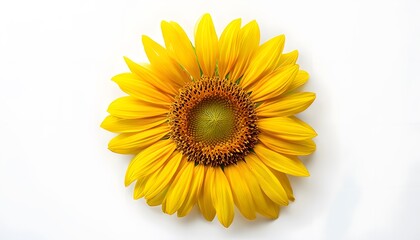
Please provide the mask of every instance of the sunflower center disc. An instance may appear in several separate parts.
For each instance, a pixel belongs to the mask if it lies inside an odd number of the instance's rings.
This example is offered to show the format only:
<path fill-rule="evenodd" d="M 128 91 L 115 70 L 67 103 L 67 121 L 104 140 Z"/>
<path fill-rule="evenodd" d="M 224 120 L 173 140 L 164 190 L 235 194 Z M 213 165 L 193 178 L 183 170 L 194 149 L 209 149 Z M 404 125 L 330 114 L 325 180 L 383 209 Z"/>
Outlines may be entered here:
<path fill-rule="evenodd" d="M 235 131 L 235 112 L 229 101 L 225 99 L 215 97 L 211 97 L 203 100 L 191 109 L 190 115 L 189 130 L 196 141 L 215 145 L 219 142 L 223 142 L 229 139 Z"/>
<path fill-rule="evenodd" d="M 225 166 L 241 160 L 246 156 L 258 141 L 257 117 L 255 111 L 255 105 L 250 99 L 248 94 L 237 85 L 227 80 L 221 80 L 217 77 L 203 77 L 198 81 L 192 82 L 188 84 L 182 89 L 172 105 L 169 114 L 169 122 L 171 129 L 170 137 L 174 140 L 177 145 L 177 149 L 183 153 L 187 157 L 189 161 L 194 161 L 198 164 L 217 166 Z"/>

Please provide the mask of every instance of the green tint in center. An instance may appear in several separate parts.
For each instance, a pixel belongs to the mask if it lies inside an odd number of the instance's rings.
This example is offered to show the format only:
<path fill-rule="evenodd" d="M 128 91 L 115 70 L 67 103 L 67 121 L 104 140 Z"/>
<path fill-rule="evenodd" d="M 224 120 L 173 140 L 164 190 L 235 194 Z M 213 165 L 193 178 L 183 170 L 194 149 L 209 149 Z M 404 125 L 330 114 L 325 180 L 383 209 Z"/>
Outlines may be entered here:
<path fill-rule="evenodd" d="M 235 112 L 228 100 L 221 98 L 214 97 L 205 99 L 195 106 L 190 113 L 190 124 L 189 129 L 196 141 L 205 142 L 209 144 L 216 144 L 220 142 L 224 142 L 230 138 L 234 132 L 235 128 Z"/>

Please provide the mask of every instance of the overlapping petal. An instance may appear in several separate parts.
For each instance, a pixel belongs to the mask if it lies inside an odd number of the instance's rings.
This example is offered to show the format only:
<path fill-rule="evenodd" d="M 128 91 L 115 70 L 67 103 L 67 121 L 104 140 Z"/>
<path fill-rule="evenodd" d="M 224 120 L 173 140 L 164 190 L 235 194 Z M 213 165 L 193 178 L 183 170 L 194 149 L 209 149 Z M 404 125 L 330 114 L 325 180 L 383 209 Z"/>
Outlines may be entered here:
<path fill-rule="evenodd" d="M 162 205 L 166 197 L 167 189 L 166 187 L 165 189 L 160 192 L 159 193 L 159 194 L 151 198 L 146 198 L 146 203 L 150 206 L 155 206 Z"/>
<path fill-rule="evenodd" d="M 315 94 L 308 92 L 302 92 L 300 93 L 295 93 L 282 97 L 263 102 L 256 110 L 259 117 L 285 117 L 297 114 L 307 109 L 312 103 L 315 99 Z"/>
<path fill-rule="evenodd" d="M 276 136 L 271 135 L 263 133 L 262 132 L 259 136 L 259 140 L 265 145 L 269 148 L 280 153 L 286 154 L 289 155 L 308 155 L 315 151 L 316 147 L 314 141 L 311 139 L 299 141 L 291 141 L 285 140 Z"/>
<path fill-rule="evenodd" d="M 130 154 L 137 153 L 143 149 L 148 147 L 159 141 L 161 139 L 167 134 L 169 130 L 169 126 L 165 124 L 160 125 L 155 127 L 144 131 L 131 133 L 122 133 L 115 137 L 109 142 L 108 147 L 111 151 L 118 153 L 125 154 Z"/>
<path fill-rule="evenodd" d="M 277 219 L 279 212 L 279 205 L 275 203 L 270 199 L 267 196 L 262 190 L 259 182 L 256 177 L 247 164 L 244 165 L 242 164 L 241 172 L 243 176 L 246 176 L 246 181 L 252 194 L 252 196 L 255 206 L 257 212 L 262 215 L 268 218 L 273 219 Z"/>
<path fill-rule="evenodd" d="M 156 118 L 165 117 L 168 111 L 168 106 L 166 105 L 157 104 L 146 102 L 130 96 L 126 96 L 117 99 L 110 104 L 108 108 L 108 111 L 112 116 L 124 119 L 137 119 L 152 118 Z"/>
<path fill-rule="evenodd" d="M 226 176 L 230 184 L 235 204 L 238 208 L 242 214 L 242 215 L 251 220 L 256 218 L 256 214 L 255 204 L 252 198 L 252 189 L 250 189 L 247 178 L 250 177 L 245 174 L 246 168 L 246 163 L 241 161 L 236 164 L 237 165 L 225 167 L 224 170 Z"/>
<path fill-rule="evenodd" d="M 270 118 L 264 118 L 259 120 L 258 123 L 259 129 L 263 132 L 267 134 L 281 138 L 286 140 L 297 141 L 305 140 L 313 138 L 317 135 L 314 129 L 308 125 L 301 121 L 294 118 L 282 117 L 274 117 Z"/>
<path fill-rule="evenodd" d="M 257 179 L 262 189 L 267 196 L 274 202 L 279 205 L 283 206 L 288 205 L 288 200 L 287 195 L 284 189 L 278 180 L 275 176 L 267 167 L 256 155 L 252 154 L 248 154 L 245 159 L 247 164 L 251 171 Z"/>
<path fill-rule="evenodd" d="M 173 101 L 174 98 L 170 95 L 164 93 L 161 89 L 157 88 L 151 84 L 149 82 L 145 81 L 135 74 L 131 73 L 123 73 L 112 78 L 112 80 L 116 82 L 122 90 L 131 96 L 143 101 L 155 104 L 166 105 L 170 105 Z"/>
<path fill-rule="evenodd" d="M 194 169 L 194 162 L 185 162 L 180 170 L 177 174 L 168 190 L 165 201 L 166 201 L 166 213 L 171 214 L 175 213 L 183 204 L 187 197 L 189 193 L 193 175 Z"/>
<path fill-rule="evenodd" d="M 162 32 L 164 39 L 166 47 L 171 57 L 177 60 L 177 61 L 195 80 L 199 80 L 201 76 L 199 67 L 194 49 L 187 35 L 183 29 L 177 23 L 173 22 L 169 22 L 163 21 L 161 25 Z"/>
<path fill-rule="evenodd" d="M 168 158 L 167 162 L 163 165 L 159 171 L 156 171 L 156 178 L 148 184 L 145 187 L 145 197 L 148 198 L 152 198 L 156 196 L 166 188 L 169 186 L 174 176 L 178 170 L 178 168 L 182 159 L 182 153 L 178 152 L 174 152 L 171 157 Z"/>
<path fill-rule="evenodd" d="M 298 65 L 292 66 L 280 69 L 269 74 L 259 81 L 257 85 L 253 89 L 252 87 L 252 92 L 251 96 L 254 101 L 257 102 L 263 101 L 280 96 L 283 93 L 287 90 L 289 86 L 294 80 L 298 72 Z"/>
<path fill-rule="evenodd" d="M 300 69 L 296 76 L 293 80 L 289 86 L 287 91 L 292 91 L 305 84 L 308 80 L 310 76 L 309 75 L 306 71 Z"/>
<path fill-rule="evenodd" d="M 144 150 L 135 156 L 128 167 L 125 178 L 125 185 L 128 186 L 134 181 L 145 176 L 155 173 L 166 161 L 172 154 L 175 150 L 176 146 L 171 139 L 167 140 L 162 140 L 157 142 Z"/>
<path fill-rule="evenodd" d="M 256 21 L 252 21 L 245 25 L 240 31 L 238 37 L 238 47 L 240 48 L 237 59 L 235 65 L 231 71 L 229 77 L 229 79 L 235 82 L 241 78 L 245 72 L 249 64 L 251 59 L 258 48 L 260 40 L 260 32 L 259 27 Z"/>
<path fill-rule="evenodd" d="M 279 59 L 278 64 L 276 67 L 277 68 L 281 68 L 290 65 L 295 65 L 298 58 L 298 52 L 299 51 L 295 50 L 288 53 L 282 54 Z"/>
<path fill-rule="evenodd" d="M 285 190 L 289 200 L 292 201 L 296 200 L 295 199 L 295 196 L 294 198 L 292 187 L 288 178 L 287 175 L 281 172 L 277 171 L 273 170 L 275 171 L 272 171 L 277 178 L 280 182 Z"/>
<path fill-rule="evenodd" d="M 112 132 L 123 133 L 138 132 L 146 130 L 157 126 L 167 121 L 166 116 L 160 116 L 144 118 L 129 119 L 120 118 L 110 115 L 102 122 L 101 127 L 107 130 Z"/>
<path fill-rule="evenodd" d="M 145 193 L 144 188 L 147 183 L 149 179 L 148 177 L 141 177 L 143 178 L 138 178 L 134 188 L 133 198 L 136 199 L 143 198 Z"/>
<path fill-rule="evenodd" d="M 241 85 L 246 88 L 259 80 L 266 75 L 271 73 L 279 64 L 280 57 L 284 47 L 285 37 L 284 35 L 280 35 L 271 39 L 259 47 L 251 61 L 249 66 L 246 70 L 244 75 L 241 81 Z"/>
<path fill-rule="evenodd" d="M 169 54 L 162 46 L 157 43 L 147 36 L 143 36 L 142 40 L 145 52 L 147 55 L 154 73 L 166 84 L 170 86 L 173 94 L 177 94 L 177 88 L 181 87 L 191 80 L 189 74 L 185 71 L 182 68 Z"/>
<path fill-rule="evenodd" d="M 258 144 L 260 145 L 255 146 L 254 150 L 259 158 L 264 164 L 273 169 L 281 172 L 296 176 L 309 176 L 309 172 L 301 161 L 295 156 L 286 156 L 282 154 L 276 152 L 268 148 L 262 144 Z"/>
<path fill-rule="evenodd" d="M 202 187 L 204 181 L 205 167 L 202 165 L 196 165 L 194 169 L 193 176 L 191 181 L 191 185 L 190 190 L 183 204 L 179 209 L 176 216 L 181 217 L 186 216 L 197 202 L 198 198 L 198 194 L 200 190 Z"/>

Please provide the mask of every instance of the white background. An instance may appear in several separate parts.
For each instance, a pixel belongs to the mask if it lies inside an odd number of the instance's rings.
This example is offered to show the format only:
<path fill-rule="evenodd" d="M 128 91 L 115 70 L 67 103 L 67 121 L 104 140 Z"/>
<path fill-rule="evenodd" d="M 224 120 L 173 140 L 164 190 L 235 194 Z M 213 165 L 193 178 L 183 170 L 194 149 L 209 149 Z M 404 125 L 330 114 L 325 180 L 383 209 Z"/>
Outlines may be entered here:
<path fill-rule="evenodd" d="M 420 55 L 420 4 L 419 0 L 337 1 L 246 1 L 242 0 L 230 1 L 95 1 L 91 0 L 39 1 L 0 1 L 0 239 L 217 239 L 419 239 L 420 191 L 420 155 L 419 151 L 420 117 L 419 79 Z M 107 150 L 107 143 L 113 135 L 99 128 L 109 103 L 123 94 L 109 78 L 127 70 L 121 56 L 125 55 L 137 61 L 147 61 L 141 45 L 141 35 L 146 34 L 161 43 L 160 20 L 178 21 L 192 37 L 195 23 L 205 12 L 211 13 L 219 34 L 230 20 L 241 17 L 245 23 L 256 18 L 260 26 L 263 41 L 282 33 L 286 34 L 286 51 L 298 49 L 300 53 L 299 64 L 311 73 L 311 78 L 304 90 L 317 92 L 317 101 L 301 116 L 318 131 L 316 154 L 304 159 L 312 177 L 291 179 L 297 200 L 282 211 L 279 219 L 271 221 L 261 218 L 251 223 L 238 214 L 229 230 L 224 228 L 216 221 L 206 222 L 197 211 L 182 219 L 163 214 L 159 207 L 151 208 L 142 200 L 132 200 L 133 187 L 125 188 L 123 184 L 124 176 L 130 157 L 114 154 Z"/>

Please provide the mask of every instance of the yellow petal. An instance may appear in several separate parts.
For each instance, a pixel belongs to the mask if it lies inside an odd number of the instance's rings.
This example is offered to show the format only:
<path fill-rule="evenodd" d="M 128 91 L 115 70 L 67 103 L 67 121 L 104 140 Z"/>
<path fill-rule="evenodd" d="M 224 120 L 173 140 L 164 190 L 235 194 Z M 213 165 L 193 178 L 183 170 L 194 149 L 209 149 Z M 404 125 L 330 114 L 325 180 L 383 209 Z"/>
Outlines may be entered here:
<path fill-rule="evenodd" d="M 131 73 L 124 73 L 116 76 L 111 79 L 116 82 L 123 91 L 132 96 L 146 102 L 157 104 L 170 105 L 173 101 L 173 97 L 157 89 L 153 86 L 147 82 L 142 80 L 137 76 Z"/>
<path fill-rule="evenodd" d="M 238 40 L 241 23 L 241 19 L 236 19 L 227 25 L 220 37 L 219 42 L 220 53 L 218 67 L 219 75 L 221 79 L 225 78 L 234 66 L 239 54 L 239 49 Z"/>
<path fill-rule="evenodd" d="M 310 92 L 304 92 L 300 93 L 295 93 L 279 98 L 263 102 L 256 110 L 259 117 L 282 117 L 287 116 L 294 115 L 303 111 L 309 107 L 315 99 L 315 94 Z"/>
<path fill-rule="evenodd" d="M 294 51 L 284 54 L 281 55 L 279 59 L 278 65 L 277 67 L 279 68 L 284 67 L 288 65 L 295 65 L 298 57 L 298 52 L 299 51 L 295 50 Z"/>
<path fill-rule="evenodd" d="M 175 151 L 176 145 L 173 141 L 169 139 L 170 140 L 161 140 L 156 143 L 145 149 L 134 157 L 134 158 L 130 163 L 127 170 L 125 178 L 125 185 L 127 186 L 137 179 L 154 173 L 162 166 L 171 154 Z"/>
<path fill-rule="evenodd" d="M 177 174 L 171 185 L 168 190 L 166 198 L 166 210 L 165 208 L 167 214 L 172 214 L 176 212 L 180 208 L 184 202 L 190 190 L 194 167 L 194 161 L 188 161 Z"/>
<path fill-rule="evenodd" d="M 305 84 L 308 80 L 310 76 L 309 75 L 306 71 L 300 69 L 296 76 L 292 82 L 289 86 L 287 91 L 289 92 L 294 90 L 299 87 Z"/>
<path fill-rule="evenodd" d="M 165 92 L 170 95 L 173 95 L 177 93 L 177 89 L 173 81 L 169 81 L 165 82 L 164 79 L 159 78 L 159 77 L 152 69 L 150 65 L 151 64 L 143 64 L 141 65 L 134 62 L 125 56 L 124 59 L 131 72 L 140 78 L 142 82 L 149 84 L 154 87 L 158 90 Z M 161 69 L 158 69 L 157 73 L 161 72 Z"/>
<path fill-rule="evenodd" d="M 146 118 L 159 117 L 166 117 L 169 111 L 169 106 L 165 105 L 161 105 L 145 102 L 130 96 L 126 96 L 117 99 L 109 105 L 108 111 L 111 115 L 119 118 L 130 119 Z"/>
<path fill-rule="evenodd" d="M 290 201 L 294 201 L 295 199 L 294 194 L 293 196 L 293 191 L 289 180 L 286 174 L 274 170 L 271 172 L 273 172 L 282 185 L 286 192 Z"/>
<path fill-rule="evenodd" d="M 159 174 L 159 171 L 157 170 L 149 175 L 140 177 L 137 181 L 136 184 L 134 194 L 134 199 L 138 199 L 144 197 L 147 199 L 145 200 L 153 199 L 150 197 L 146 197 L 147 190 L 156 180 Z"/>
<path fill-rule="evenodd" d="M 145 187 L 145 197 L 148 198 L 152 198 L 159 194 L 161 192 L 170 184 L 173 178 L 173 177 L 177 171 L 182 159 L 182 153 L 180 152 L 174 152 L 171 157 L 169 157 L 167 162 L 163 165 L 157 176 L 155 180 L 149 184 L 148 183 Z"/>
<path fill-rule="evenodd" d="M 218 40 L 214 25 L 212 20 L 210 14 L 205 14 L 198 23 L 195 34 L 195 43 L 197 58 L 204 75 L 211 77 L 214 76 L 216 68 L 216 63 L 219 58 L 219 51 Z"/>
<path fill-rule="evenodd" d="M 173 94 L 178 94 L 176 88 L 182 87 L 187 82 L 191 81 L 189 74 L 185 72 L 175 60 L 171 58 L 166 50 L 160 45 L 147 36 L 143 36 L 142 39 L 145 52 L 147 55 L 151 64 L 154 73 L 167 84 L 176 86 L 177 87 L 172 89 L 174 90 Z"/>
<path fill-rule="evenodd" d="M 200 210 L 202 214 L 206 220 L 211 221 L 214 219 L 216 212 L 212 202 L 211 193 L 213 187 L 214 177 L 214 168 L 212 167 L 205 167 L 205 175 L 204 182 L 202 187 L 198 193 L 198 203 Z"/>
<path fill-rule="evenodd" d="M 263 193 L 264 198 L 265 198 L 267 209 L 263 210 L 260 209 L 260 212 L 262 215 L 271 219 L 277 219 L 279 215 L 280 211 L 280 206 L 270 199 L 267 195 Z"/>
<path fill-rule="evenodd" d="M 163 166 L 157 170 L 152 173 L 151 174 L 140 177 L 141 178 L 147 178 L 147 182 L 142 187 L 141 197 L 145 197 L 146 200 L 149 199 L 153 198 L 151 197 L 146 197 L 146 194 L 148 190 L 149 190 L 151 185 L 153 185 L 156 180 L 158 177 Z M 138 179 L 137 181 L 139 181 Z"/>
<path fill-rule="evenodd" d="M 118 153 L 124 154 L 128 154 L 137 153 L 141 150 L 155 143 L 161 139 L 168 134 L 170 128 L 166 123 L 161 125 L 141 132 L 131 133 L 122 133 L 115 137 L 109 142 L 108 147 L 111 151 Z"/>
<path fill-rule="evenodd" d="M 275 219 L 278 217 L 279 207 L 279 206 L 269 199 L 262 191 L 259 183 L 249 168 L 247 164 L 245 164 L 243 168 L 241 170 L 241 175 L 246 176 L 246 180 L 250 190 L 252 194 L 253 201 L 257 212 L 266 217 L 271 219 Z"/>
<path fill-rule="evenodd" d="M 159 192 L 159 194 L 151 198 L 148 198 L 147 201 L 146 201 L 149 206 L 157 206 L 162 204 L 165 199 L 168 189 L 169 188 L 166 188 L 162 190 L 164 191 Z"/>
<path fill-rule="evenodd" d="M 248 154 L 245 158 L 247 165 L 254 174 L 260 184 L 261 188 L 268 197 L 274 202 L 279 205 L 288 205 L 288 200 L 287 195 L 284 189 L 278 180 L 275 176 L 267 167 L 256 155 L 252 154 Z"/>
<path fill-rule="evenodd" d="M 283 70 L 278 70 L 264 77 L 256 86 L 252 88 L 252 92 L 251 96 L 254 102 L 264 101 L 265 100 L 279 96 L 288 89 L 288 87 L 296 76 L 298 72 L 298 66 L 294 65 Z"/>
<path fill-rule="evenodd" d="M 231 165 L 224 168 L 225 174 L 230 184 L 232 190 L 234 202 L 242 214 L 242 215 L 251 220 L 256 218 L 256 213 L 254 202 L 252 198 L 252 193 L 248 186 L 247 180 L 249 176 L 245 175 L 244 174 L 246 170 L 244 170 L 246 163 L 242 161 L 238 161 L 236 165 Z"/>
<path fill-rule="evenodd" d="M 164 212 L 165 214 L 166 210 L 166 203 L 165 199 L 164 199 L 161 206 L 162 212 Z"/>
<path fill-rule="evenodd" d="M 179 209 L 176 216 L 181 217 L 186 216 L 191 210 L 197 201 L 197 198 L 198 190 L 202 188 L 203 183 L 204 179 L 204 172 L 205 174 L 204 168 L 205 168 L 202 164 L 198 164 L 200 165 L 195 166 L 193 176 L 191 183 L 191 187 L 188 195 L 184 203 Z"/>
<path fill-rule="evenodd" d="M 261 131 L 274 136 L 287 140 L 298 141 L 313 138 L 317 135 L 314 129 L 307 124 L 301 121 L 296 120 L 292 118 L 284 117 L 272 117 L 268 118 L 258 119 L 258 127 Z"/>
<path fill-rule="evenodd" d="M 292 141 L 284 140 L 280 138 L 277 138 L 272 135 L 266 134 L 263 131 L 258 137 L 261 142 L 269 148 L 274 151 L 289 155 L 308 155 L 315 151 L 316 147 L 315 143 L 311 139 L 300 141 Z"/>
<path fill-rule="evenodd" d="M 134 189 L 133 198 L 137 200 L 138 199 L 144 197 L 144 188 L 147 183 L 149 180 L 149 175 L 148 177 L 144 177 L 137 179 Z"/>
<path fill-rule="evenodd" d="M 113 132 L 124 133 L 137 132 L 146 130 L 157 126 L 167 121 L 167 117 L 163 116 L 154 117 L 138 119 L 124 119 L 116 117 L 109 115 L 109 116 L 105 118 L 101 125 L 101 127 L 109 131 Z"/>
<path fill-rule="evenodd" d="M 253 148 L 258 157 L 264 164 L 273 169 L 281 172 L 296 176 L 309 176 L 309 172 L 304 165 L 296 156 L 292 156 L 288 157 L 271 150 L 262 144 L 258 144 Z"/>
<path fill-rule="evenodd" d="M 259 47 L 257 51 L 251 61 L 249 66 L 246 71 L 241 81 L 241 86 L 244 88 L 252 84 L 271 72 L 277 67 L 279 59 L 284 47 L 285 37 L 284 35 L 280 35 L 273 38 L 268 41 Z"/>
<path fill-rule="evenodd" d="M 173 22 L 168 23 L 168 22 L 163 21 L 161 25 L 162 32 L 167 50 L 172 58 L 176 59 L 181 66 L 195 79 L 198 80 L 201 78 L 199 66 L 197 62 L 197 58 L 192 45 L 186 33 L 177 23 Z"/>
<path fill-rule="evenodd" d="M 242 77 L 249 64 L 250 60 L 258 48 L 260 39 L 260 35 L 259 26 L 255 20 L 247 24 L 240 30 L 238 39 L 239 53 L 237 60 L 231 73 L 229 77 L 232 81 L 236 81 Z"/>
<path fill-rule="evenodd" d="M 234 216 L 234 205 L 232 193 L 229 183 L 223 171 L 220 167 L 214 167 L 214 180 L 213 187 L 211 192 L 211 196 L 213 204 L 215 208 L 219 222 L 221 222 L 224 227 L 229 227 L 233 220 Z"/>

